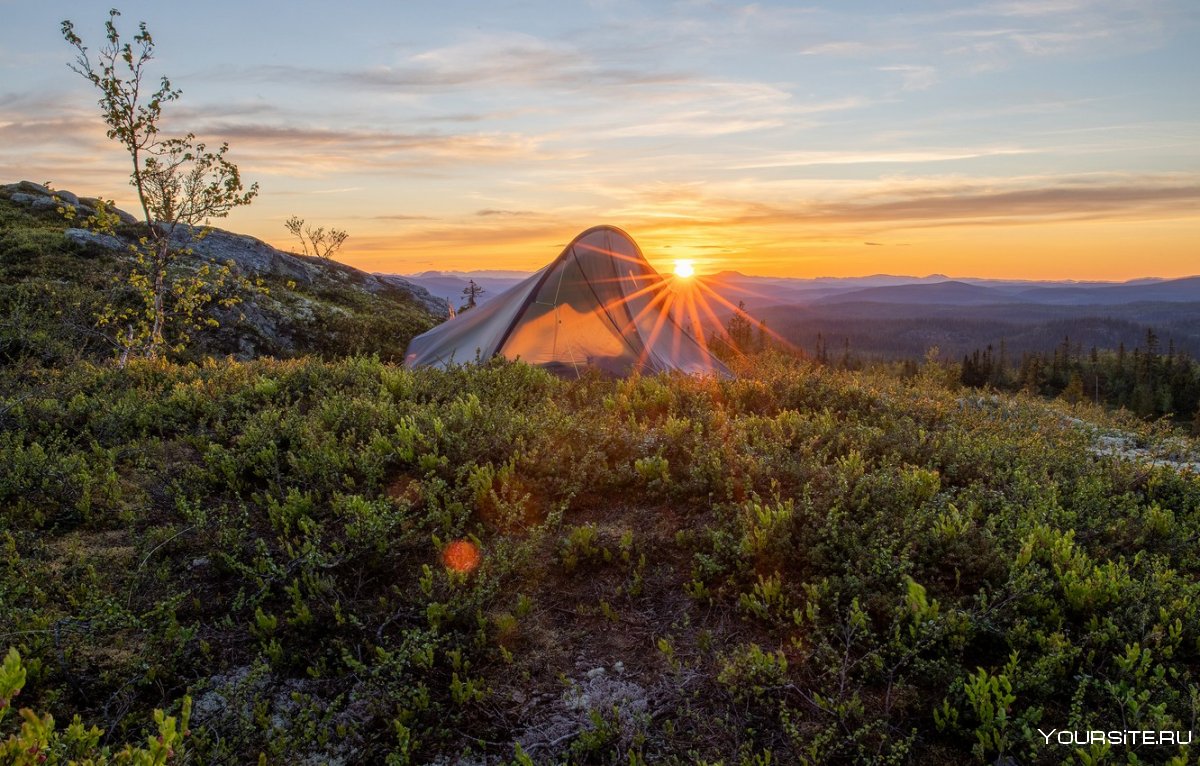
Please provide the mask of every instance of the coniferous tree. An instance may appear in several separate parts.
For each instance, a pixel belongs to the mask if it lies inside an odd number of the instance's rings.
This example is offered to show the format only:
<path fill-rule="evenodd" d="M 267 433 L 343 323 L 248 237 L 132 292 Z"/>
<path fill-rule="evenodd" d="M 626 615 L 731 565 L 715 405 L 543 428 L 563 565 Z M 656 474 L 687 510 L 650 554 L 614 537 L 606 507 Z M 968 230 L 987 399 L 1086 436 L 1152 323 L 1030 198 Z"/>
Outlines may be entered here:
<path fill-rule="evenodd" d="M 816 340 L 814 358 L 820 365 L 829 365 L 829 359 L 827 345 L 822 334 L 818 332 Z"/>
<path fill-rule="evenodd" d="M 1166 353 L 1162 352 L 1157 333 L 1151 328 L 1145 336 L 1147 348 L 1138 346 L 1129 351 L 1121 344 L 1114 352 L 1093 347 L 1085 356 L 1081 347 L 1065 339 L 1049 352 L 1025 352 L 1016 370 L 1010 370 L 994 356 L 991 346 L 963 355 L 958 379 L 962 385 L 976 387 L 991 385 L 1001 390 L 1019 389 L 1040 395 L 1059 396 L 1072 402 L 1090 399 L 1096 403 L 1128 408 L 1145 417 L 1191 414 L 1200 404 L 1200 366 L 1185 353 L 1177 350 L 1169 339 Z M 1001 343 L 1000 359 L 1006 358 L 1007 347 Z"/>
<path fill-rule="evenodd" d="M 1067 403 L 1075 404 L 1081 401 L 1085 398 L 1084 384 L 1080 373 L 1077 371 L 1072 373 L 1068 384 L 1063 390 L 1061 396 Z"/>
<path fill-rule="evenodd" d="M 466 302 L 459 310 L 460 312 L 469 310 L 475 308 L 477 304 L 477 297 L 486 291 L 471 279 L 466 287 L 463 288 L 462 293 L 466 298 Z"/>
<path fill-rule="evenodd" d="M 738 352 L 745 354 L 753 352 L 753 327 L 745 310 L 744 301 L 739 301 L 737 308 L 727 321 L 726 332 L 730 345 Z"/>
<path fill-rule="evenodd" d="M 997 389 L 1002 389 L 1007 387 L 1010 381 L 1008 370 L 1007 345 L 1006 340 L 1002 338 L 1000 342 L 999 356 L 996 362 L 993 366 L 990 384 Z"/>

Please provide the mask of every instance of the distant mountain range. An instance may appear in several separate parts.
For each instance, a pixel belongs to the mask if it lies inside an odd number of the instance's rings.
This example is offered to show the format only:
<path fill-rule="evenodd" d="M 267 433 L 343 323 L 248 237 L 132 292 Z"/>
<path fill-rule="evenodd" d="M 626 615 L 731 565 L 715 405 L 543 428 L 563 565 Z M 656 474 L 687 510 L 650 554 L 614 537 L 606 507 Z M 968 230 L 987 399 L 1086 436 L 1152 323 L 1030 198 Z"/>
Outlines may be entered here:
<path fill-rule="evenodd" d="M 1116 305 L 1141 302 L 1200 302 L 1200 276 L 1173 279 L 1143 278 L 1120 283 L 1099 282 L 1014 280 L 963 278 L 952 279 L 941 275 L 910 277 L 876 275 L 865 277 L 804 279 L 748 276 L 735 272 L 724 272 L 704 279 L 706 285 L 731 302 L 744 301 L 748 308 L 791 304 L 814 305 L 853 302 L 955 305 L 989 305 L 1019 303 L 1050 305 Z"/>
<path fill-rule="evenodd" d="M 839 349 L 848 341 L 853 354 L 885 358 L 917 358 L 935 344 L 945 356 L 958 356 L 990 344 L 997 347 L 1003 342 L 1014 356 L 1022 351 L 1049 351 L 1068 337 L 1081 347 L 1115 348 L 1122 343 L 1131 348 L 1144 341 L 1147 328 L 1155 328 L 1165 349 L 1172 341 L 1178 349 L 1200 357 L 1200 275 L 1178 279 L 1144 278 L 1121 282 L 1012 280 L 950 277 L 938 274 L 921 277 L 879 274 L 860 277 L 785 278 L 756 276 L 729 271 L 698 278 L 715 296 L 708 303 L 723 323 L 736 305 L 743 302 L 748 313 L 791 344 L 811 351 L 819 333 L 829 347 Z M 463 302 L 463 289 L 471 278 L 485 290 L 479 300 L 485 303 L 529 275 L 522 271 L 480 271 L 472 272 L 427 272 L 403 277 L 457 307 Z"/>
<path fill-rule="evenodd" d="M 1021 303 L 1070 306 L 1127 304 L 1142 302 L 1200 302 L 1200 275 L 1178 279 L 1142 278 L 1123 282 L 1008 280 L 973 278 L 952 278 L 938 274 L 920 277 L 881 274 L 859 277 L 790 278 L 745 275 L 735 271 L 725 271 L 700 278 L 706 286 L 735 305 L 742 300 L 750 310 L 786 305 L 814 306 L 853 302 L 897 304 L 973 306 Z M 509 270 L 481 270 L 477 271 L 429 271 L 401 276 L 407 280 L 423 287 L 439 298 L 457 303 L 461 301 L 470 279 L 485 290 L 478 300 L 486 302 L 529 276 L 529 272 Z"/>
<path fill-rule="evenodd" d="M 1200 357 L 1200 276 L 1172 279 L 1143 278 L 1120 283 L 948 278 L 939 274 L 918 279 L 880 275 L 862 278 L 801 280 L 749 276 L 728 272 L 706 280 L 706 285 L 729 304 L 744 303 L 748 312 L 784 340 L 800 348 L 813 351 L 818 335 L 839 354 L 846 343 L 854 355 L 879 358 L 919 358 L 929 348 L 936 345 L 944 357 L 958 358 L 978 348 L 1005 346 L 1015 359 L 1024 351 L 1048 352 L 1068 338 L 1079 349 L 1144 346 L 1147 330 L 1154 328 L 1165 351 L 1172 343 L 1176 349 Z M 729 305 L 716 306 L 716 313 L 724 321 L 732 312 Z"/>
<path fill-rule="evenodd" d="M 528 276 L 529 272 L 506 270 L 480 270 L 476 271 L 429 271 L 403 276 L 406 280 L 422 287 L 446 304 L 452 304 L 456 309 L 463 304 L 465 297 L 464 291 L 472 280 L 485 291 L 477 297 L 477 302 L 484 303 L 502 293 Z"/>

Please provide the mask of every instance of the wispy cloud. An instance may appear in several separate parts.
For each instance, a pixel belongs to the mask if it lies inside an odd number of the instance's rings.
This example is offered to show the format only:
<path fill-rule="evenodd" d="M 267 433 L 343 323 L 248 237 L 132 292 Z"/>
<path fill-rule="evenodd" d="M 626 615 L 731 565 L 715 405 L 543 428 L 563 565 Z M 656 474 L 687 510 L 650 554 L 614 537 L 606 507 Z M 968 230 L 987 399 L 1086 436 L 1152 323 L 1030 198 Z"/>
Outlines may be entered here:
<path fill-rule="evenodd" d="M 535 212 L 526 210 L 515 210 L 493 209 L 489 208 L 479 210 L 475 212 L 475 216 L 480 217 L 524 217 L 538 215 Z"/>
<path fill-rule="evenodd" d="M 889 150 L 784 152 L 771 156 L 731 166 L 736 169 L 774 168 L 832 165 L 887 164 L 917 164 L 943 162 L 988 157 L 1034 153 L 1039 150 L 1017 147 L 985 147 L 981 148 L 957 148 L 916 150 L 894 149 Z"/>
<path fill-rule="evenodd" d="M 231 142 L 247 165 L 261 172 L 284 172 L 307 176 L 335 172 L 343 175 L 352 171 L 381 171 L 400 168 L 433 170 L 456 166 L 469 167 L 514 161 L 535 156 L 552 156 L 551 152 L 539 150 L 540 140 L 537 136 L 511 133 L 451 133 L 431 131 L 408 132 L 404 131 L 315 128 L 304 128 L 269 124 L 216 122 L 203 125 L 197 132 Z"/>
<path fill-rule="evenodd" d="M 438 90 L 492 86 L 547 88 L 566 91 L 689 82 L 693 76 L 685 72 L 648 70 L 642 67 L 607 64 L 585 51 L 561 42 L 553 42 L 527 34 L 510 32 L 503 34 L 475 34 L 462 41 L 407 56 L 399 64 L 340 70 L 280 65 L 259 68 L 250 74 L 264 80 L 293 82 L 297 79 L 331 85 L 388 90 Z"/>
<path fill-rule="evenodd" d="M 1062 180 L 1036 188 L 1004 190 L 977 188 L 964 193 L 940 194 L 935 191 L 886 202 L 849 202 L 818 206 L 806 215 L 820 220 L 846 222 L 875 221 L 899 223 L 909 226 L 957 224 L 965 222 L 998 221 L 1008 224 L 1063 219 L 1081 220 L 1173 217 L 1181 215 L 1193 216 L 1200 199 L 1200 179 L 1193 178 L 1183 183 L 1175 179 L 1149 176 L 1116 182 L 1091 183 Z"/>
<path fill-rule="evenodd" d="M 1100 54 L 1127 53 L 1162 45 L 1173 23 L 1183 21 L 1184 5 L 1171 0 L 1018 0 L 986 3 L 949 12 L 949 16 L 967 21 L 972 26 L 951 28 L 944 33 L 947 39 L 958 39 L 965 42 L 947 47 L 951 54 L 966 54 L 978 59 L 976 66 L 992 68 L 1021 56 L 1045 57 L 1084 52 Z"/>
<path fill-rule="evenodd" d="M 435 217 L 422 215 L 396 214 L 379 214 L 381 215 L 357 216 L 347 216 L 351 219 L 361 219 L 379 221 L 425 221 L 436 220 Z"/>
<path fill-rule="evenodd" d="M 879 53 L 877 47 L 865 41 L 857 40 L 841 40 L 839 41 L 830 41 L 811 45 L 802 49 L 800 53 L 807 56 L 854 56 Z"/>
<path fill-rule="evenodd" d="M 937 69 L 931 66 L 917 65 L 891 65 L 879 67 L 879 71 L 897 73 L 902 76 L 904 90 L 911 91 L 925 90 L 933 86 L 937 81 Z"/>
<path fill-rule="evenodd" d="M 622 211 L 662 227 L 796 225 L 866 225 L 876 231 L 937 226 L 1000 223 L 1008 225 L 1063 220 L 1195 218 L 1200 198 L 1200 176 L 1185 174 L 1152 174 L 1127 176 L 1048 177 L 1025 179 L 960 180 L 947 182 L 909 180 L 890 189 L 886 183 L 873 190 L 850 193 L 833 200 L 820 199 L 798 200 L 791 202 L 738 199 L 709 194 L 702 186 L 645 186 L 630 191 Z"/>

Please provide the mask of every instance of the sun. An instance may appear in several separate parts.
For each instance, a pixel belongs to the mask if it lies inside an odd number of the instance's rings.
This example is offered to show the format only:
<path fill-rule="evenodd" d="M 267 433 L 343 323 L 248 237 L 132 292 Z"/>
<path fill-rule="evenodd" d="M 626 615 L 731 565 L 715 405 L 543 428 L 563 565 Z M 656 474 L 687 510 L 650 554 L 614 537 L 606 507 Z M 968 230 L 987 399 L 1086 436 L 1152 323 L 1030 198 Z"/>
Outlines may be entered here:
<path fill-rule="evenodd" d="M 675 260 L 674 273 L 677 277 L 686 279 L 694 276 L 695 270 L 691 260 Z"/>

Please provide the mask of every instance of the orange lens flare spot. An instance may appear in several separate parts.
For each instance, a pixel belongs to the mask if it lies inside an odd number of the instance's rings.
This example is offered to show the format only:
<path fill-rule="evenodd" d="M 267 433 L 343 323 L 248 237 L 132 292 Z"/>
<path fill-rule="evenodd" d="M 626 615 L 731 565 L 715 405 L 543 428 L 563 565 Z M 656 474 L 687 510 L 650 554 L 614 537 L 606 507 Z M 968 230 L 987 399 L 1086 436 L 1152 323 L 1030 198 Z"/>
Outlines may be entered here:
<path fill-rule="evenodd" d="M 477 568 L 481 559 L 480 549 L 474 543 L 464 540 L 456 540 L 447 545 L 442 554 L 443 562 L 446 567 L 457 572 L 470 572 Z"/>
<path fill-rule="evenodd" d="M 691 260 L 677 260 L 675 263 L 674 272 L 676 276 L 684 279 L 691 278 L 695 273 L 694 265 Z"/>

